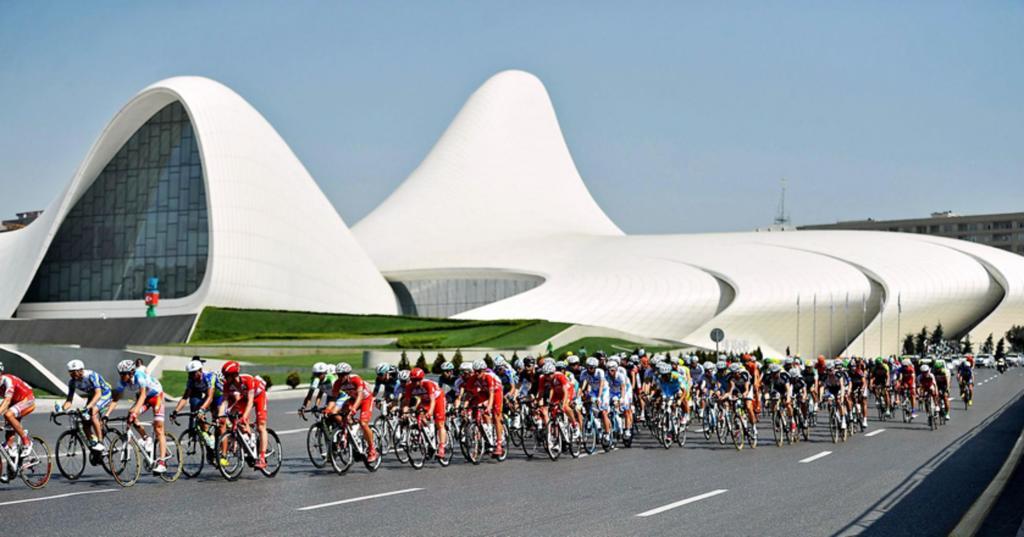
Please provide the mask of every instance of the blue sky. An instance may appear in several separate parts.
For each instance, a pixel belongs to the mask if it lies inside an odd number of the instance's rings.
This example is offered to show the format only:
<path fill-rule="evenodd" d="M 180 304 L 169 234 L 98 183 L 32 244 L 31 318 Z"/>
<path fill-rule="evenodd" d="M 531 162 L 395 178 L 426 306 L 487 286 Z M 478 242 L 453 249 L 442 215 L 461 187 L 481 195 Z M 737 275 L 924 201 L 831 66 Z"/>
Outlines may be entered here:
<path fill-rule="evenodd" d="M 136 91 L 161 78 L 186 74 L 209 76 L 233 88 L 263 113 L 292 147 L 350 226 L 371 210 L 419 163 L 472 91 L 495 72 L 513 67 L 533 72 L 547 85 L 578 168 L 600 205 L 627 233 L 747 230 L 770 222 L 776 210 L 780 177 L 789 181 L 788 206 L 797 225 L 858 218 L 916 217 L 946 208 L 964 213 L 1024 211 L 1024 2 L 645 2 L 406 2 L 402 3 L 280 2 L 0 2 L 0 139 L 0 216 L 45 206 L 61 190 L 107 121 Z"/>

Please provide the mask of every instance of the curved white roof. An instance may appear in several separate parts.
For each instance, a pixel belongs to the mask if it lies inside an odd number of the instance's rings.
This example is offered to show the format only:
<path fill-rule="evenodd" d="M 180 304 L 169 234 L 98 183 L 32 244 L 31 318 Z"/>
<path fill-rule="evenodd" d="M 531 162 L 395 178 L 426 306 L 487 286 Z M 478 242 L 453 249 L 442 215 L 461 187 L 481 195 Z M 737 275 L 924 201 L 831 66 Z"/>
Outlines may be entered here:
<path fill-rule="evenodd" d="M 64 193 L 50 205 L 40 218 L 25 229 L 0 235 L 0 262 L 8 264 L 0 269 L 5 276 L 0 282 L 0 316 L 8 317 L 15 311 L 62 220 L 118 150 L 153 114 L 174 101 L 180 101 L 188 112 L 199 142 L 207 195 L 210 241 L 206 276 L 198 291 L 187 297 L 160 301 L 161 314 L 196 313 L 205 305 L 232 307 L 366 313 L 395 313 L 396 307 L 391 290 L 296 156 L 269 123 L 241 97 L 223 85 L 202 77 L 176 77 L 153 84 L 136 95 L 108 124 L 80 166 Z M 145 314 L 140 301 L 23 304 L 17 314 L 24 317 L 137 316 Z"/>

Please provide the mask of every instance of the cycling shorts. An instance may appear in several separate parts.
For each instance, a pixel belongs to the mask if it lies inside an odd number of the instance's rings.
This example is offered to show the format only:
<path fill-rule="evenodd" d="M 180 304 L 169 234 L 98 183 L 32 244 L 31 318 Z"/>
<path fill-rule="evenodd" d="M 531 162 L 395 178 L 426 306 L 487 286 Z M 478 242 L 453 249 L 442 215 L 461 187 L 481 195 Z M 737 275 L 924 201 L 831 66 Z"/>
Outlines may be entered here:
<path fill-rule="evenodd" d="M 364 397 L 356 413 L 358 420 L 361 424 L 369 424 L 372 417 L 373 407 L 373 399 L 370 397 Z M 354 399 L 348 399 L 342 406 L 342 412 L 348 412 L 353 408 Z"/>
<path fill-rule="evenodd" d="M 632 406 L 632 393 L 628 391 L 625 395 L 612 394 L 612 397 L 618 397 L 621 410 L 626 411 L 630 410 Z"/>
<path fill-rule="evenodd" d="M 216 417 L 218 414 L 220 406 L 223 400 L 223 396 L 215 396 L 207 410 L 209 411 L 211 416 Z M 189 400 L 190 412 L 197 412 L 205 400 L 205 397 L 191 397 Z"/>
<path fill-rule="evenodd" d="M 588 393 L 592 404 L 599 411 L 608 411 L 610 408 L 610 401 L 609 392 L 606 390 L 599 393 L 595 392 Z"/>
<path fill-rule="evenodd" d="M 155 395 L 146 398 L 140 410 L 140 415 L 152 409 L 154 414 L 153 421 L 156 422 L 163 422 L 165 418 L 163 399 L 163 392 L 160 392 Z"/>
<path fill-rule="evenodd" d="M 446 405 L 444 399 L 439 397 L 434 403 L 433 418 L 435 424 L 441 424 L 445 422 L 446 418 Z M 420 408 L 426 411 L 429 407 L 429 402 L 420 405 Z"/>
<path fill-rule="evenodd" d="M 8 410 L 13 414 L 14 418 L 19 419 L 31 413 L 34 409 L 35 401 L 35 397 L 26 397 L 20 401 L 11 405 Z"/>
<path fill-rule="evenodd" d="M 265 424 L 267 421 L 267 401 L 266 392 L 264 392 L 254 398 L 253 405 L 253 409 L 256 414 L 257 424 Z M 245 409 L 246 403 L 245 399 L 240 399 L 231 406 L 229 413 L 241 414 Z"/>
<path fill-rule="evenodd" d="M 841 390 L 841 386 L 837 385 L 825 385 L 826 391 L 834 397 L 838 397 Z"/>

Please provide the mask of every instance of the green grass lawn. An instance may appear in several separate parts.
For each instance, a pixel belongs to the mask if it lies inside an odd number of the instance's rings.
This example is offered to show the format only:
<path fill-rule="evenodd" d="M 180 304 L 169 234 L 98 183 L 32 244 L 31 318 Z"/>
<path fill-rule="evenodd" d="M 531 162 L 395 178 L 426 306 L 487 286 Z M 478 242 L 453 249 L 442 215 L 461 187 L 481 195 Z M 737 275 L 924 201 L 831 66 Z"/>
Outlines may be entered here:
<path fill-rule="evenodd" d="M 648 353 L 668 350 L 673 347 L 647 346 L 625 340 L 615 338 L 593 337 L 586 337 L 559 348 L 555 349 L 555 356 L 559 357 L 569 351 L 576 352 L 581 348 L 585 348 L 589 356 L 595 352 L 601 350 L 608 354 L 612 354 L 620 352 L 632 352 L 633 349 L 640 347 L 644 348 Z"/>
<path fill-rule="evenodd" d="M 536 320 L 511 320 L 477 321 L 374 315 L 351 315 L 255 310 L 241 310 L 209 307 L 202 312 L 189 344 L 223 343 L 258 340 L 320 339 L 347 339 L 392 337 L 398 339 L 394 347 L 411 349 L 462 348 L 480 346 L 524 347 L 541 343 L 569 325 Z"/>
<path fill-rule="evenodd" d="M 234 359 L 251 364 L 243 366 L 243 372 L 259 375 L 264 378 L 269 378 L 273 386 L 285 386 L 288 375 L 293 372 L 298 374 L 301 382 L 300 389 L 308 384 L 311 374 L 311 366 L 315 363 L 321 361 L 333 364 L 341 362 L 346 362 L 353 366 L 353 371 L 365 379 L 372 379 L 376 376 L 373 370 L 362 369 L 362 354 L 356 352 L 333 355 L 277 356 L 212 356 L 208 358 L 225 359 Z M 184 391 L 187 379 L 187 373 L 183 371 L 164 371 L 160 379 L 166 394 L 179 397 Z"/>

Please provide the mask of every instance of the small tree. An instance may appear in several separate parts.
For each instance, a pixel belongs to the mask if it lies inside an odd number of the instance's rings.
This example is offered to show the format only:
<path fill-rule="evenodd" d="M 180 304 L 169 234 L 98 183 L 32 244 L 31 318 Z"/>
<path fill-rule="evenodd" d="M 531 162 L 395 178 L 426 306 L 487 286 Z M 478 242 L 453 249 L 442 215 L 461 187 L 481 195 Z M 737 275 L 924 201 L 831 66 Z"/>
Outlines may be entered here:
<path fill-rule="evenodd" d="M 409 360 L 406 352 L 402 351 L 400 359 L 398 365 L 398 369 L 403 370 L 407 370 L 411 369 Z"/>
<path fill-rule="evenodd" d="M 791 356 L 791 351 L 789 346 L 787 346 L 785 352 L 787 357 Z"/>
<path fill-rule="evenodd" d="M 426 359 L 422 351 L 421 351 L 415 363 L 415 367 L 419 368 L 425 372 L 429 369 Z"/>
<path fill-rule="evenodd" d="M 928 331 L 926 327 L 922 327 L 921 332 L 916 336 L 915 341 L 915 354 L 922 356 L 926 354 L 927 350 L 927 344 L 929 340 L 929 335 Z"/>
<path fill-rule="evenodd" d="M 944 332 L 941 321 L 939 322 L 934 330 L 931 335 L 931 342 L 933 345 L 937 345 L 943 342 L 944 338 Z"/>
<path fill-rule="evenodd" d="M 300 383 L 301 383 L 301 379 L 299 373 L 295 371 L 291 371 L 287 376 L 286 383 L 289 387 L 293 389 L 297 388 Z"/>
<path fill-rule="evenodd" d="M 902 351 L 904 355 L 910 355 L 915 353 L 914 335 L 910 334 L 907 334 L 904 340 L 903 345 L 903 351 Z"/>
<path fill-rule="evenodd" d="M 752 354 L 759 360 L 763 360 L 763 354 L 762 349 L 758 345 Z"/>
<path fill-rule="evenodd" d="M 452 363 L 456 370 L 459 369 L 463 361 L 463 357 L 461 354 L 461 350 L 457 349 L 454 354 L 452 359 Z"/>
<path fill-rule="evenodd" d="M 268 392 L 273 385 L 274 384 L 272 379 L 269 374 L 261 377 L 265 380 L 266 389 Z"/>
<path fill-rule="evenodd" d="M 430 372 L 438 375 L 442 373 L 442 367 L 446 362 L 446 360 L 442 353 L 438 353 L 431 367 Z"/>
<path fill-rule="evenodd" d="M 997 343 L 995 349 L 995 357 L 997 360 L 1000 359 L 1005 358 L 1006 353 L 1005 350 L 1005 342 L 1004 338 L 1000 338 Z"/>
<path fill-rule="evenodd" d="M 519 359 L 518 355 L 516 351 L 514 351 L 509 361 L 509 362 L 513 364 Z"/>
<path fill-rule="evenodd" d="M 1006 333 L 1005 338 L 1013 352 L 1024 352 L 1024 326 L 1015 325 Z"/>
<path fill-rule="evenodd" d="M 994 350 L 993 336 L 994 335 L 990 333 L 985 341 L 982 346 L 981 350 L 982 354 L 992 354 Z"/>
<path fill-rule="evenodd" d="M 492 358 L 488 352 L 484 357 L 484 360 L 486 364 L 487 368 L 492 369 L 494 368 L 494 363 Z"/>
<path fill-rule="evenodd" d="M 961 343 L 961 351 L 965 354 L 973 354 L 974 350 L 973 345 L 970 338 L 969 334 L 965 336 L 965 337 Z"/>

